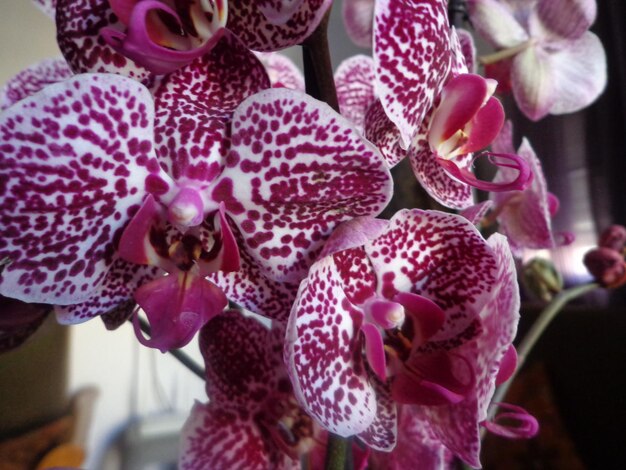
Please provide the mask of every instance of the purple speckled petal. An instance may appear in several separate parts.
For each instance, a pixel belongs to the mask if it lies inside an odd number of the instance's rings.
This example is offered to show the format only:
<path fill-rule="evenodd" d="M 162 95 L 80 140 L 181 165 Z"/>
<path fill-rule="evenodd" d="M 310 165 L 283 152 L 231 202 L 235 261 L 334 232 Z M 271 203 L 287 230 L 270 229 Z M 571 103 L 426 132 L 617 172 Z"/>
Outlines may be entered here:
<path fill-rule="evenodd" d="M 369 56 L 361 55 L 357 55 L 344 60 L 338 67 L 334 76 L 340 110 L 341 114 L 347 118 L 355 124 L 359 130 L 363 130 L 366 112 L 376 99 L 374 88 L 374 62 Z"/>
<path fill-rule="evenodd" d="M 62 324 L 74 324 L 86 321 L 96 316 L 105 314 L 124 304 L 130 303 L 134 304 L 133 293 L 138 287 L 163 274 L 161 270 L 152 266 L 142 266 L 130 263 L 118 257 L 107 273 L 102 283 L 89 299 L 85 302 L 73 305 L 55 307 L 57 321 Z"/>
<path fill-rule="evenodd" d="M 211 469 L 216 470 L 245 469 L 250 470 L 266 470 L 273 467 L 278 470 L 295 469 L 299 468 L 299 463 L 290 459 L 285 455 L 275 449 L 271 453 L 262 432 L 253 421 L 251 416 L 247 416 L 234 409 L 224 409 L 219 405 L 211 404 L 201 404 L 196 402 L 182 430 L 179 466 L 181 470 Z"/>
<path fill-rule="evenodd" d="M 300 91 L 305 91 L 305 85 L 303 73 L 290 58 L 282 54 L 274 52 L 268 53 L 257 53 L 257 56 L 263 64 L 269 77 L 272 87 L 279 88 L 287 88 Z"/>
<path fill-rule="evenodd" d="M 33 0 L 36 6 L 43 12 L 48 16 L 53 19 L 55 18 L 57 0 Z"/>
<path fill-rule="evenodd" d="M 377 398 L 377 412 L 376 417 L 370 426 L 363 432 L 358 434 L 358 437 L 368 446 L 374 450 L 389 452 L 395 447 L 398 433 L 396 404 L 392 399 L 388 385 L 375 378 L 372 378 L 372 383 L 376 392 Z"/>
<path fill-rule="evenodd" d="M 457 353 L 472 361 L 472 367 L 476 374 L 475 392 L 461 403 L 440 407 L 421 407 L 419 411 L 428 424 L 430 432 L 440 440 L 449 449 L 469 465 L 476 468 L 480 467 L 480 439 L 479 424 L 486 419 L 488 406 L 495 389 L 495 381 L 503 357 L 514 339 L 519 319 L 519 308 L 520 302 L 514 262 L 507 241 L 503 236 L 496 234 L 489 239 L 488 243 L 495 255 L 497 264 L 496 280 L 489 300 L 480 312 L 483 330 L 476 339 L 459 347 Z"/>
<path fill-rule="evenodd" d="M 405 158 L 407 154 L 407 150 L 403 149 L 400 144 L 400 134 L 398 129 L 394 123 L 390 120 L 385 111 L 379 99 L 370 106 L 366 113 L 364 124 L 365 137 L 377 146 L 389 166 L 393 167 Z"/>
<path fill-rule="evenodd" d="M 333 259 L 329 256 L 314 264 L 311 268 L 308 278 L 302 282 L 287 328 L 285 358 L 296 396 L 305 410 L 326 429 L 342 436 L 348 436 L 363 432 L 369 427 L 376 417 L 376 394 L 372 386 L 362 357 L 360 336 L 355 334 L 364 316 L 347 298 L 342 288 L 343 283 Z"/>
<path fill-rule="evenodd" d="M 408 152 L 413 172 L 418 180 L 431 197 L 444 206 L 456 209 L 464 209 L 474 205 L 472 187 L 451 177 L 438 161 L 435 153 L 431 151 L 427 138 L 431 114 L 429 114 L 424 121 L 420 130 Z M 469 154 L 464 156 L 456 158 L 457 163 L 468 169 L 471 165 L 473 156 Z"/>
<path fill-rule="evenodd" d="M 263 8 L 259 8 L 259 2 L 251 2 L 247 0 L 230 0 L 228 3 L 229 15 L 227 27 L 239 37 L 250 49 L 260 51 L 274 51 L 299 44 L 311 34 L 320 22 L 326 11 L 330 6 L 333 0 L 300 0 L 297 8 L 287 17 L 280 18 L 280 21 L 274 21 L 263 13 Z"/>
<path fill-rule="evenodd" d="M 388 202 L 391 191 L 391 180 L 387 166 L 375 148 L 361 137 L 346 119 L 337 114 L 328 106 L 300 93 L 285 89 L 270 89 L 247 99 L 236 111 L 233 120 L 232 149 L 227 158 L 227 165 L 212 191 L 214 201 L 225 201 L 227 213 L 235 222 L 245 239 L 245 248 L 270 278 L 281 281 L 294 282 L 304 278 L 308 267 L 317 257 L 324 241 L 338 223 L 359 216 L 378 214 Z"/>
<path fill-rule="evenodd" d="M 374 32 L 374 58 L 376 66 L 376 91 L 389 117 L 398 127 L 403 143 L 403 147 L 407 147 L 433 102 L 441 90 L 450 68 L 451 57 L 450 42 L 450 30 L 448 26 L 447 5 L 446 0 L 382 0 L 376 2 Z"/>
<path fill-rule="evenodd" d="M 279 24 L 283 24 L 289 20 L 301 5 L 304 0 L 258 0 L 256 5 L 270 23 Z"/>
<path fill-rule="evenodd" d="M 16 104 L 2 114 L 0 124 L 0 182 L 0 258 L 7 257 L 13 261 L 3 271 L 0 291 L 23 300 L 63 305 L 87 301 L 103 280 L 114 259 L 113 241 L 144 196 L 144 180 L 151 171 L 158 171 L 158 165 L 152 154 L 152 127 L 153 107 L 149 91 L 136 81 L 113 75 L 92 74 L 79 76 L 48 87 L 39 93 Z"/>
<path fill-rule="evenodd" d="M 344 0 L 342 3 L 342 16 L 346 32 L 352 41 L 358 46 L 368 48 L 372 47 L 375 0 Z"/>
<path fill-rule="evenodd" d="M 490 198 L 495 202 L 501 232 L 506 235 L 516 252 L 525 247 L 534 249 L 551 248 L 555 247 L 555 240 L 551 229 L 550 200 L 547 185 L 540 161 L 528 141 L 524 139 L 518 151 L 519 156 L 526 160 L 533 174 L 533 179 L 530 186 L 523 191 L 515 191 L 500 193 L 491 193 Z M 494 182 L 505 181 L 513 176 L 517 170 L 501 167 L 495 177 Z"/>
<path fill-rule="evenodd" d="M 479 225 L 481 221 L 486 214 L 493 205 L 493 201 L 487 200 L 474 205 L 460 212 L 460 216 L 461 215 L 470 221 L 473 225 Z"/>
<path fill-rule="evenodd" d="M 234 110 L 244 99 L 252 94 L 270 87 L 269 80 L 261 62 L 233 36 L 229 34 L 224 36 L 211 52 L 164 78 L 155 92 L 155 143 L 161 166 L 176 180 L 186 178 L 206 183 L 215 179 L 222 170 L 228 147 L 228 123 Z"/>
<path fill-rule="evenodd" d="M 445 324 L 431 339 L 435 341 L 451 338 L 466 329 L 474 320 L 489 297 L 496 271 L 494 254 L 475 227 L 463 217 L 435 211 L 402 210 L 393 217 L 386 232 L 373 241 L 365 245 L 365 249 L 375 269 L 378 279 L 378 290 L 385 298 L 392 298 L 398 292 L 410 292 L 430 299 L 446 312 Z"/>
<path fill-rule="evenodd" d="M 4 110 L 15 103 L 38 92 L 46 86 L 71 77 L 72 73 L 64 59 L 60 58 L 56 59 L 46 59 L 31 66 L 23 70 L 9 80 L 0 90 L 0 110 Z"/>
<path fill-rule="evenodd" d="M 119 24 L 107 0 L 57 0 L 57 10 L 56 19 L 58 45 L 71 68 L 75 73 L 94 72 L 104 72 L 121 74 L 147 83 L 153 76 L 150 72 L 117 52 L 104 41 L 100 34 L 101 29 L 109 26 L 114 27 Z"/>
<path fill-rule="evenodd" d="M 471 33 L 464 29 L 459 28 L 457 29 L 453 28 L 453 33 L 452 38 L 455 55 L 457 55 L 456 44 L 458 40 L 458 49 L 464 65 L 464 70 L 459 70 L 458 64 L 459 60 L 455 60 L 456 64 L 452 63 L 452 69 L 456 71 L 456 73 L 476 73 L 476 50 L 473 37 Z"/>

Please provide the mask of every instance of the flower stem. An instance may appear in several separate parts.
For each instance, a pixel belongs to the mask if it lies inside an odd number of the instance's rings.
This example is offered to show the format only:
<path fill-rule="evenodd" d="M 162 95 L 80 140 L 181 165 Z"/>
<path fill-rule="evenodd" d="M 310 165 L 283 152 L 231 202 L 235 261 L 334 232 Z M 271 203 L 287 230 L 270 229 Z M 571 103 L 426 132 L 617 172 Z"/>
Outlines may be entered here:
<path fill-rule="evenodd" d="M 510 58 L 519 53 L 523 51 L 529 47 L 533 44 L 533 40 L 528 40 L 510 48 L 503 49 L 494 53 L 479 57 L 479 62 L 484 65 L 488 65 Z"/>
<path fill-rule="evenodd" d="M 345 466 L 348 443 L 348 439 L 331 433 L 329 433 L 326 452 L 325 466 L 325 470 L 344 470 Z"/>
<path fill-rule="evenodd" d="M 306 90 L 307 94 L 330 105 L 335 111 L 339 112 L 339 109 L 328 42 L 327 32 L 330 14 L 330 8 L 329 8 L 317 28 L 302 44 L 304 70 Z"/>
<path fill-rule="evenodd" d="M 590 283 L 577 286 L 563 291 L 556 296 L 551 303 L 546 306 L 523 339 L 517 351 L 518 355 L 518 363 L 515 371 L 508 381 L 502 384 L 497 390 L 492 401 L 494 403 L 499 403 L 503 401 L 509 388 L 517 374 L 523 365 L 534 346 L 545 331 L 552 321 L 567 303 L 578 297 L 594 290 L 600 286 L 596 283 Z M 490 408 L 489 419 L 493 419 L 499 406 L 495 405 Z"/>

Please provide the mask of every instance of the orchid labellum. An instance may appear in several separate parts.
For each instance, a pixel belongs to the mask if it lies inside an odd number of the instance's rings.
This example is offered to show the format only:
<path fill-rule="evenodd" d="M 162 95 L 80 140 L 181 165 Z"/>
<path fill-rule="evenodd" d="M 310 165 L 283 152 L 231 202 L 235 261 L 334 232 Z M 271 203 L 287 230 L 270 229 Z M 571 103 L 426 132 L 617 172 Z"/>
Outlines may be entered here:
<path fill-rule="evenodd" d="M 342 436 L 356 435 L 373 449 L 389 451 L 394 447 L 397 433 L 397 406 L 410 406 L 433 438 L 472 466 L 479 466 L 479 426 L 487 417 L 487 408 L 494 390 L 498 369 L 511 364 L 504 360 L 516 331 L 519 303 L 514 264 L 505 239 L 498 235 L 485 241 L 471 223 L 461 217 L 442 213 L 413 210 L 399 212 L 389 222 L 373 219 L 357 219 L 339 227 L 329 242 L 320 260 L 312 266 L 309 276 L 302 282 L 288 326 L 285 353 L 296 394 L 307 411 L 327 429 Z"/>

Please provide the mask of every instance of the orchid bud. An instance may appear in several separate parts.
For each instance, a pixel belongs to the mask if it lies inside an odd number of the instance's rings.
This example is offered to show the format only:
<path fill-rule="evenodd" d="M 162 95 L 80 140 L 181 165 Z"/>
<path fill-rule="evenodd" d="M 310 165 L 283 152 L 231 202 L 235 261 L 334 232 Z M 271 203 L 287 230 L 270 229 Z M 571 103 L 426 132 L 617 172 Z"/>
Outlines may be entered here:
<path fill-rule="evenodd" d="M 620 253 L 622 252 L 626 243 L 626 227 L 619 225 L 612 225 L 604 230 L 601 235 L 597 246 L 611 249 Z"/>
<path fill-rule="evenodd" d="M 533 258 L 523 267 L 522 276 L 522 282 L 528 293 L 546 302 L 551 301 L 553 297 L 561 291 L 563 287 L 563 280 L 560 274 L 556 269 L 554 265 L 550 260 L 539 258 Z"/>
<path fill-rule="evenodd" d="M 588 270 L 600 284 L 606 287 L 616 287 L 626 282 L 626 264 L 622 255 L 611 248 L 599 247 L 586 253 L 583 261 Z"/>

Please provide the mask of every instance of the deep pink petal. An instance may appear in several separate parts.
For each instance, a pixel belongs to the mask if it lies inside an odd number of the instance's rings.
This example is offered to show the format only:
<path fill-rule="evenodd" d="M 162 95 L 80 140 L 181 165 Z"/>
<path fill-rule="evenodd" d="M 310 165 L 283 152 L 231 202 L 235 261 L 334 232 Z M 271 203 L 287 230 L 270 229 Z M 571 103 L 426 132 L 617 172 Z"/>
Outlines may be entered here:
<path fill-rule="evenodd" d="M 406 292 L 400 292 L 393 297 L 394 301 L 399 303 L 405 308 L 406 316 L 412 319 L 413 325 L 413 330 L 415 335 L 414 342 L 414 349 L 418 347 L 437 333 L 444 323 L 446 316 L 445 312 L 436 304 L 430 300 L 422 296 Z"/>
<path fill-rule="evenodd" d="M 446 312 L 446 319 L 442 328 L 430 339 L 435 340 L 448 339 L 465 330 L 474 320 L 489 297 L 496 271 L 495 258 L 491 249 L 473 225 L 463 217 L 434 211 L 404 210 L 399 212 L 392 218 L 388 229 L 380 237 L 364 246 L 377 274 L 379 293 L 390 299 L 399 292 L 410 292 L 430 299 Z"/>
<path fill-rule="evenodd" d="M 372 48 L 373 32 L 374 14 L 375 0 L 344 0 L 342 3 L 342 17 L 346 32 L 350 38 L 357 46 L 369 48 Z"/>
<path fill-rule="evenodd" d="M 131 22 L 131 15 L 134 7 L 140 0 L 109 0 L 110 7 L 122 24 L 127 25 Z"/>
<path fill-rule="evenodd" d="M 234 33 L 252 50 L 267 52 L 282 49 L 299 44 L 311 34 L 319 24 L 326 11 L 331 6 L 331 0 L 300 0 L 293 5 L 298 4 L 298 8 L 294 10 L 288 9 L 284 11 L 291 14 L 276 19 L 267 9 L 259 8 L 259 3 L 246 0 L 229 0 L 228 5 L 229 11 L 228 28 Z M 267 7 L 270 2 L 266 1 L 262 4 Z"/>
<path fill-rule="evenodd" d="M 136 335 L 139 341 L 146 346 L 156 348 L 164 352 L 171 349 L 180 348 L 187 344 L 204 324 L 224 309 L 228 303 L 224 294 L 216 285 L 205 279 L 192 274 L 182 272 L 158 278 L 142 286 L 134 292 L 134 297 L 138 304 L 145 312 L 151 327 L 150 338 L 146 339 L 139 329 L 137 315 L 133 320 Z"/>
<path fill-rule="evenodd" d="M 400 134 L 398 129 L 394 123 L 388 117 L 380 101 L 376 100 L 367 111 L 365 116 L 364 127 L 365 137 L 377 146 L 389 166 L 393 167 L 405 158 L 407 154 L 407 150 L 403 149 L 400 144 Z"/>
<path fill-rule="evenodd" d="M 247 97 L 270 86 L 269 80 L 263 66 L 255 56 L 249 51 L 232 35 L 226 35 L 209 53 L 163 79 L 155 94 L 156 119 L 155 124 L 155 142 L 161 165 L 175 180 L 192 179 L 204 184 L 214 180 L 222 170 L 228 147 L 228 123 L 235 108 Z"/>
<path fill-rule="evenodd" d="M 71 77 L 72 73 L 64 59 L 60 58 L 58 59 L 46 59 L 31 66 L 23 70 L 7 81 L 0 91 L 0 110 L 4 110 L 15 103 L 42 90 L 46 86 Z"/>
<path fill-rule="evenodd" d="M 503 107 L 498 99 L 491 97 L 478 111 L 474 116 L 470 124 L 468 140 L 462 147 L 464 153 L 469 153 L 481 150 L 488 146 L 496 137 L 499 133 L 503 125 L 505 116 Z"/>
<path fill-rule="evenodd" d="M 537 18 L 542 24 L 545 29 L 547 34 L 556 36 L 555 40 L 562 39 L 567 39 L 571 40 L 580 38 L 590 27 L 595 20 L 597 12 L 597 5 L 595 0 L 539 0 L 535 6 Z"/>
<path fill-rule="evenodd" d="M 152 148 L 152 103 L 148 90 L 134 80 L 112 75 L 83 75 L 48 87 L 41 92 L 16 104 L 2 114 L 0 125 L 2 144 L 0 148 L 0 258 L 6 257 L 13 261 L 4 269 L 0 290 L 7 295 L 24 300 L 62 305 L 87 301 L 103 280 L 114 259 L 114 240 L 144 196 L 144 181 L 151 170 L 158 171 Z"/>
<path fill-rule="evenodd" d="M 499 402 L 498 407 L 508 410 L 498 414 L 493 421 L 486 421 L 481 424 L 491 432 L 499 436 L 506 437 L 512 439 L 526 439 L 534 437 L 539 432 L 539 424 L 537 420 L 524 409 L 514 405 Z M 499 421 L 504 421 L 508 423 L 515 420 L 517 423 L 516 427 L 510 424 L 504 425 L 499 423 Z"/>
<path fill-rule="evenodd" d="M 450 30 L 448 26 L 447 2 L 443 0 L 384 0 L 376 2 L 374 32 L 374 56 L 377 77 L 376 91 L 388 116 L 399 129 L 404 149 L 408 146 L 412 138 L 442 87 L 449 71 L 451 62 L 450 39 Z"/>
<path fill-rule="evenodd" d="M 496 376 L 495 384 L 497 386 L 507 381 L 513 374 L 517 366 L 517 353 L 515 347 L 511 344 L 504 354 L 501 361 L 500 367 Z"/>
<path fill-rule="evenodd" d="M 374 324 L 368 323 L 364 323 L 361 327 L 361 332 L 363 333 L 365 345 L 365 352 L 368 364 L 373 371 L 378 377 L 382 381 L 386 380 L 386 364 L 384 346 L 382 336 L 380 331 Z"/>
<path fill-rule="evenodd" d="M 57 13 L 56 17 L 57 29 L 57 39 L 61 51 L 74 73 L 99 72 L 117 73 L 146 82 L 153 78 L 153 74 L 117 52 L 106 43 L 99 33 L 103 27 L 114 27 L 118 24 L 107 0 L 57 0 Z"/>
<path fill-rule="evenodd" d="M 331 257 L 326 257 L 312 266 L 308 278 L 302 282 L 287 328 L 285 358 L 296 396 L 305 410 L 326 429 L 342 436 L 348 436 L 365 431 L 376 417 L 376 394 L 370 383 L 361 352 L 361 336 L 355 334 L 362 322 L 362 313 L 353 306 L 343 292 L 342 281 Z"/>
<path fill-rule="evenodd" d="M 361 55 L 357 55 L 349 58 L 340 63 L 334 75 L 338 100 L 341 114 L 356 125 L 361 131 L 364 125 L 366 113 L 376 99 L 374 88 L 374 62 L 369 56 Z"/>
<path fill-rule="evenodd" d="M 212 200 L 225 203 L 227 213 L 235 222 L 245 240 L 244 247 L 269 277 L 279 281 L 295 282 L 303 278 L 309 265 L 314 261 L 322 247 L 324 239 L 328 237 L 337 224 L 355 217 L 378 214 L 389 200 L 391 189 L 389 170 L 380 155 L 370 143 L 364 140 L 348 122 L 325 105 L 305 95 L 286 89 L 271 89 L 248 98 L 236 111 L 233 120 L 232 149 L 227 158 L 227 166 L 212 190 Z"/>

